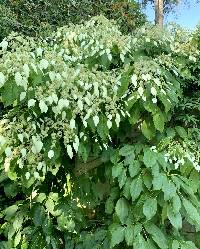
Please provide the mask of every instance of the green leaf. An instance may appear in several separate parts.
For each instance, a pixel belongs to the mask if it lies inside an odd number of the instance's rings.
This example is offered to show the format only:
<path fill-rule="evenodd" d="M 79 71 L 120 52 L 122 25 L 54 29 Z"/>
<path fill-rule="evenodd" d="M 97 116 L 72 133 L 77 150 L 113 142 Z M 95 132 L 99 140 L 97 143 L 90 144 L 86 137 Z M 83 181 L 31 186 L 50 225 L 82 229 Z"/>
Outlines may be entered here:
<path fill-rule="evenodd" d="M 99 120 L 99 122 L 97 126 L 97 132 L 102 139 L 102 140 L 106 140 L 109 133 L 109 130 L 107 124 L 107 119 L 104 115 L 100 115 Z"/>
<path fill-rule="evenodd" d="M 185 209 L 189 218 L 192 219 L 190 220 L 194 222 L 193 223 L 199 230 L 200 228 L 200 215 L 196 208 L 195 208 L 191 202 L 184 198 L 182 198 L 182 202 Z"/>
<path fill-rule="evenodd" d="M 135 104 L 133 108 L 129 111 L 130 116 L 129 119 L 130 124 L 132 125 L 136 124 L 139 120 L 141 115 L 141 110 L 138 104 Z"/>
<path fill-rule="evenodd" d="M 127 156 L 134 154 L 134 146 L 132 145 L 126 145 L 122 147 L 119 151 L 119 155 L 126 157 Z"/>
<path fill-rule="evenodd" d="M 144 154 L 143 161 L 144 163 L 147 168 L 152 167 L 157 163 L 157 154 L 153 151 L 150 149 L 145 149 Z"/>
<path fill-rule="evenodd" d="M 153 114 L 153 119 L 154 125 L 157 130 L 161 132 L 163 132 L 164 128 L 165 120 L 164 116 L 161 111 L 159 112 L 154 115 Z"/>
<path fill-rule="evenodd" d="M 125 200 L 127 199 L 122 198 L 117 201 L 115 209 L 116 213 L 120 220 L 122 224 L 125 224 L 126 221 L 128 216 L 129 210 L 129 205 L 127 201 Z"/>
<path fill-rule="evenodd" d="M 9 207 L 5 209 L 5 218 L 6 220 L 10 220 L 10 218 L 12 218 L 16 213 L 18 209 L 18 206 L 16 205 L 11 205 L 13 206 L 9 206 Z"/>
<path fill-rule="evenodd" d="M 125 230 L 125 239 L 128 246 L 129 246 L 133 245 L 134 239 L 134 225 L 130 224 L 132 225 L 128 225 Z"/>
<path fill-rule="evenodd" d="M 114 209 L 114 203 L 113 198 L 109 197 L 106 201 L 105 206 L 105 212 L 108 214 L 112 214 Z"/>
<path fill-rule="evenodd" d="M 19 244 L 21 240 L 21 232 L 19 231 L 15 236 L 14 243 L 14 247 L 17 247 Z"/>
<path fill-rule="evenodd" d="M 178 195 L 176 194 L 172 199 L 172 205 L 174 213 L 178 213 L 180 211 L 181 207 L 182 206 L 181 201 Z"/>
<path fill-rule="evenodd" d="M 130 83 L 130 77 L 129 77 L 126 75 L 122 76 L 122 77 L 120 81 L 121 85 L 118 89 L 118 93 L 117 94 L 120 99 L 123 95 L 124 95 L 127 90 Z"/>
<path fill-rule="evenodd" d="M 176 191 L 177 189 L 175 185 L 172 181 L 164 181 L 163 184 L 162 189 L 164 193 L 164 200 L 166 201 L 171 199 L 176 195 Z"/>
<path fill-rule="evenodd" d="M 188 135 L 186 131 L 183 127 L 180 126 L 176 126 L 175 129 L 179 135 L 180 137 L 184 139 L 188 137 Z"/>
<path fill-rule="evenodd" d="M 33 215 L 33 221 L 36 227 L 41 226 L 43 223 L 45 219 L 45 212 L 44 208 L 38 205 L 37 204 L 34 208 Z"/>
<path fill-rule="evenodd" d="M 149 220 L 156 214 L 157 210 L 157 200 L 154 198 L 148 198 L 144 203 L 143 208 L 143 212 L 147 219 L 148 220 Z"/>
<path fill-rule="evenodd" d="M 131 177 L 135 177 L 141 170 L 141 166 L 139 161 L 135 160 L 132 162 L 133 163 L 129 165 L 129 173 Z"/>
<path fill-rule="evenodd" d="M 116 178 L 121 175 L 122 172 L 124 168 L 123 165 L 123 163 L 119 163 L 115 164 L 112 168 L 112 174 L 113 178 Z"/>
<path fill-rule="evenodd" d="M 125 227 L 121 226 L 118 224 L 114 224 L 112 227 L 111 231 L 110 229 L 111 235 L 111 248 L 112 248 L 120 243 L 124 240 L 125 234 Z"/>
<path fill-rule="evenodd" d="M 167 215 L 170 222 L 174 228 L 178 230 L 182 228 L 182 218 L 180 213 L 174 213 L 173 208 L 169 205 L 168 204 L 167 211 Z"/>
<path fill-rule="evenodd" d="M 181 242 L 181 249 L 198 249 L 192 241 L 188 241 L 186 242 Z"/>
<path fill-rule="evenodd" d="M 145 229 L 146 229 L 148 233 L 152 235 L 152 239 L 156 242 L 159 247 L 163 249 L 168 249 L 168 245 L 167 240 L 164 234 L 163 233 L 155 224 L 151 223 L 146 223 L 145 225 L 144 223 Z"/>
<path fill-rule="evenodd" d="M 5 106 L 13 105 L 15 100 L 18 98 L 20 91 L 20 87 L 18 87 L 13 79 L 6 81 L 2 90 L 2 95 L 1 93 L 2 98 L 2 102 L 3 102 Z"/>
<path fill-rule="evenodd" d="M 180 247 L 180 245 L 178 241 L 177 240 L 173 240 L 172 245 L 172 249 L 179 249 Z"/>
<path fill-rule="evenodd" d="M 139 178 L 133 179 L 133 180 L 130 187 L 130 191 L 133 202 L 134 201 L 139 197 L 141 193 L 143 188 L 142 184 L 142 180 L 141 177 L 137 177 Z"/>
<path fill-rule="evenodd" d="M 141 125 L 141 130 L 143 134 L 146 138 L 150 140 L 151 139 L 155 136 L 155 129 L 153 123 L 147 120 L 144 120 Z"/>

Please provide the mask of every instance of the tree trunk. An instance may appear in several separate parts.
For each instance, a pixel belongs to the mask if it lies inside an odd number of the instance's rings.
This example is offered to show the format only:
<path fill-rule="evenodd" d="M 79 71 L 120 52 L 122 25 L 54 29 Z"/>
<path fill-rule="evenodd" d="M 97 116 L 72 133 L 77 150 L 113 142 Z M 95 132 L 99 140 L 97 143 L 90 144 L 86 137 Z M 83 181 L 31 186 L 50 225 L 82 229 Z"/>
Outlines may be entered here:
<path fill-rule="evenodd" d="M 162 29 L 163 25 L 163 0 L 154 0 L 155 2 L 155 24 L 161 27 Z"/>

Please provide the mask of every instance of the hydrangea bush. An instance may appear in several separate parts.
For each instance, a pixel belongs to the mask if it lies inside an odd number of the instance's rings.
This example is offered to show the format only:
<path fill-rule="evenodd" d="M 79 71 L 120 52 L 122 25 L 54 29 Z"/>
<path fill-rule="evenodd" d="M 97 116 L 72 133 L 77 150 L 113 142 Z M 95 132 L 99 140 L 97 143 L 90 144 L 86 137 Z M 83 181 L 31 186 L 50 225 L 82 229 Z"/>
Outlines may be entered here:
<path fill-rule="evenodd" d="M 199 140 L 195 133 L 199 126 L 188 127 L 181 116 L 189 85 L 188 79 L 194 85 L 199 86 L 199 52 L 197 43 L 192 39 L 193 35 L 181 30 L 159 30 L 155 27 L 145 26 L 130 36 L 122 35 L 115 23 L 99 15 L 84 24 L 61 28 L 46 39 L 37 40 L 13 34 L 0 42 L 0 94 L 4 108 L 0 125 L 0 150 L 1 156 L 0 173 L 0 185 L 2 190 L 0 206 L 0 248 L 68 248 L 73 249 L 92 248 L 153 248 L 176 249 L 199 248 L 198 233 L 200 226 L 199 174 L 200 168 Z M 196 238 L 188 238 L 185 230 L 186 226 L 196 231 Z"/>

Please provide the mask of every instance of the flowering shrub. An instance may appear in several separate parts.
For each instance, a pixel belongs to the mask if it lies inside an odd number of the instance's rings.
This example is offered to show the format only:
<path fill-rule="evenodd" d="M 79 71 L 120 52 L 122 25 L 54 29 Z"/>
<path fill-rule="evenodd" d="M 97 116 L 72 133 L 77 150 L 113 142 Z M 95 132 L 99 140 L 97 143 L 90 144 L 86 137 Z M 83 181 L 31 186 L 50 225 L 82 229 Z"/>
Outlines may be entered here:
<path fill-rule="evenodd" d="M 132 36 L 122 35 L 117 26 L 100 15 L 83 24 L 60 28 L 46 40 L 26 39 L 16 34 L 4 39 L 1 43 L 0 73 L 1 99 L 5 108 L 0 124 L 0 134 L 1 170 L 0 181 L 3 191 L 0 218 L 2 224 L 0 228 L 1 248 L 117 248 L 197 248 L 199 242 L 188 240 L 183 227 L 190 224 L 198 232 L 200 228 L 199 175 L 200 170 L 198 144 L 188 127 L 175 115 L 185 95 L 186 83 L 190 75 L 194 84 L 199 80 L 195 70 L 199 57 L 199 51 L 196 46 L 190 51 L 191 33 L 186 36 L 184 44 L 176 40 L 177 36 L 167 31 L 161 31 L 154 27 L 145 26 Z"/>

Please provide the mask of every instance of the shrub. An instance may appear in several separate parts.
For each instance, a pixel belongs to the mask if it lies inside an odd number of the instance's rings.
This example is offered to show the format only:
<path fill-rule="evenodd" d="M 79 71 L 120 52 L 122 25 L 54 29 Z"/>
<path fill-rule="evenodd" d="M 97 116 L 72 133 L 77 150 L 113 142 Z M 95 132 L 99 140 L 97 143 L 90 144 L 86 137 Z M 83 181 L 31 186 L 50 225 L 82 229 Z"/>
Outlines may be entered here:
<path fill-rule="evenodd" d="M 7 248 L 131 248 L 195 248 L 199 246 L 198 238 L 189 239 L 185 231 L 186 226 L 195 229 L 197 235 L 200 228 L 199 170 L 199 157 L 198 144 L 185 124 L 175 121 L 177 115 L 175 111 L 185 96 L 185 82 L 188 76 L 185 72 L 188 62 L 191 75 L 199 59 L 199 49 L 188 50 L 192 39 L 186 39 L 184 44 L 176 40 L 176 36 L 167 31 L 162 31 L 154 27 L 147 26 L 140 29 L 133 35 L 123 35 L 115 24 L 100 15 L 83 24 L 61 28 L 49 38 L 41 40 L 28 39 L 15 35 L 2 40 L 0 66 L 1 99 L 6 108 L 0 125 L 1 173 L 0 178 L 2 193 L 1 206 L 0 248 Z"/>

